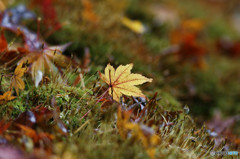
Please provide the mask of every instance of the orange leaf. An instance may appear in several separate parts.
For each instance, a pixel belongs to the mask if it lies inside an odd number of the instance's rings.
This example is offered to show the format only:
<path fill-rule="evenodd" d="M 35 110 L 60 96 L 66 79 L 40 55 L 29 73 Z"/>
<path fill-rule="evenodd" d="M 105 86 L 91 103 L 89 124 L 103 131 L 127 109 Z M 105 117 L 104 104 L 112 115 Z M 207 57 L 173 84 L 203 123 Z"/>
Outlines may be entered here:
<path fill-rule="evenodd" d="M 22 68 L 23 62 L 19 63 L 14 72 L 14 74 L 12 78 L 11 79 L 11 88 L 13 88 L 14 87 L 16 91 L 17 95 L 19 95 L 19 89 L 22 90 L 24 90 L 25 86 L 25 84 L 23 80 L 22 81 L 22 77 L 26 71 L 26 68 Z"/>
<path fill-rule="evenodd" d="M 11 91 L 8 91 L 6 92 L 2 95 L 0 95 L 0 104 L 1 104 L 8 101 L 12 100 L 16 98 L 15 96 L 11 96 Z"/>
<path fill-rule="evenodd" d="M 196 19 L 187 19 L 189 20 L 184 20 L 181 25 L 182 28 L 186 30 L 192 31 L 193 32 L 197 32 L 195 33 L 202 31 L 204 27 L 204 22 L 202 20 Z"/>
<path fill-rule="evenodd" d="M 38 138 L 36 131 L 29 127 L 19 124 L 17 124 L 18 127 L 24 131 L 25 135 L 33 139 L 34 142 L 37 142 Z"/>
<path fill-rule="evenodd" d="M 0 123 L 0 134 L 4 133 L 8 128 L 9 127 L 11 123 L 9 122 L 7 122 L 3 120 L 1 120 Z"/>
<path fill-rule="evenodd" d="M 127 137 L 127 131 L 125 127 L 125 126 L 129 121 L 131 114 L 131 112 L 127 111 L 121 111 L 123 110 L 119 107 L 118 107 L 117 122 L 116 124 L 120 135 L 123 139 L 126 139 Z"/>
<path fill-rule="evenodd" d="M 99 17 L 94 13 L 93 8 L 93 4 L 88 0 L 82 0 L 83 5 L 83 9 L 82 14 L 83 18 L 90 22 L 95 23 L 97 23 L 99 21 Z"/>

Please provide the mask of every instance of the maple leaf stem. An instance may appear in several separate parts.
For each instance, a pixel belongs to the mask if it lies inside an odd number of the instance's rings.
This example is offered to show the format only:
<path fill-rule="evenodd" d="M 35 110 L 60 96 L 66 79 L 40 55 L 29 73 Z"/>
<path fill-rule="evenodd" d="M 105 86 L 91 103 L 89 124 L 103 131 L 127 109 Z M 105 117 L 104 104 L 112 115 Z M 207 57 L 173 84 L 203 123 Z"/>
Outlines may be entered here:
<path fill-rule="evenodd" d="M 111 80 L 111 70 L 109 70 L 109 74 L 110 84 L 109 86 L 111 86 L 107 89 L 111 88 L 111 89 L 112 101 L 113 99 L 113 91 L 112 86 L 113 88 Z"/>
<path fill-rule="evenodd" d="M 91 112 L 92 109 L 93 108 L 89 109 L 87 113 L 86 113 L 79 119 L 81 120 Z"/>
<path fill-rule="evenodd" d="M 100 96 L 100 97 L 96 103 L 95 105 L 98 104 L 103 97 L 108 91 L 110 87 Z"/>
<path fill-rule="evenodd" d="M 108 91 L 110 87 L 100 96 L 100 97 L 96 103 L 95 103 L 94 107 L 97 105 L 104 96 Z M 92 108 L 88 110 L 80 119 L 81 120 L 89 114 L 93 108 Z"/>

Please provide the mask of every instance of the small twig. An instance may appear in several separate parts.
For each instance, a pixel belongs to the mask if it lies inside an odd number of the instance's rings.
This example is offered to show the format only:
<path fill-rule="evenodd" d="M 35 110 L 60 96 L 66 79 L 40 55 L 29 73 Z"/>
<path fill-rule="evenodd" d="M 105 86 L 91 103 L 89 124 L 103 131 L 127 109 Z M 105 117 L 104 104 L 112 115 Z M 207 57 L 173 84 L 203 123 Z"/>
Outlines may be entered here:
<path fill-rule="evenodd" d="M 91 121 L 89 120 L 88 120 L 78 128 L 74 133 L 75 134 L 76 134 L 84 127 Z"/>
<path fill-rule="evenodd" d="M 96 106 L 104 96 L 108 91 L 110 89 L 108 88 L 101 96 L 95 104 L 94 106 Z M 93 108 L 92 108 L 88 110 L 88 112 L 83 115 L 80 119 L 81 120 L 90 113 Z"/>
<path fill-rule="evenodd" d="M 85 86 L 83 77 L 82 73 L 80 73 L 81 85 L 84 91 L 86 89 Z"/>

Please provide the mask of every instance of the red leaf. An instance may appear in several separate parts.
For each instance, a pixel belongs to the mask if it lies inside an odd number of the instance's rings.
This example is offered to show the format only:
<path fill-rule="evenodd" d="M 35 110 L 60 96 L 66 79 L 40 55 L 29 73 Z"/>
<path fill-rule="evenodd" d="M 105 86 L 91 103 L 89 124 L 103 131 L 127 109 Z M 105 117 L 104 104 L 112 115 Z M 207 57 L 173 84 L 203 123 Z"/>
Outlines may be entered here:
<path fill-rule="evenodd" d="M 1 122 L 0 120 L 0 134 L 4 133 L 9 127 L 11 123 L 9 122 L 6 123 L 6 122 L 2 120 Z"/>
<path fill-rule="evenodd" d="M 0 42 L 0 53 L 8 51 L 8 44 L 4 35 L 4 31 L 2 29 L 1 33 Z"/>
<path fill-rule="evenodd" d="M 218 50 L 222 53 L 226 54 L 226 55 L 234 58 L 235 57 L 240 57 L 240 42 L 238 41 L 234 41 L 230 39 L 219 39 L 216 44 Z"/>
<path fill-rule="evenodd" d="M 54 5 L 54 0 L 34 0 L 33 3 L 33 5 L 38 5 L 41 9 L 41 11 L 43 15 L 44 16 L 43 21 L 46 26 L 51 27 L 55 30 L 57 30 L 61 28 L 61 24 L 58 22 L 57 17 L 56 11 Z"/>
<path fill-rule="evenodd" d="M 19 115 L 17 119 L 15 121 L 16 123 L 25 125 L 31 127 L 36 123 L 36 118 L 33 112 L 29 110 L 26 111 Z"/>

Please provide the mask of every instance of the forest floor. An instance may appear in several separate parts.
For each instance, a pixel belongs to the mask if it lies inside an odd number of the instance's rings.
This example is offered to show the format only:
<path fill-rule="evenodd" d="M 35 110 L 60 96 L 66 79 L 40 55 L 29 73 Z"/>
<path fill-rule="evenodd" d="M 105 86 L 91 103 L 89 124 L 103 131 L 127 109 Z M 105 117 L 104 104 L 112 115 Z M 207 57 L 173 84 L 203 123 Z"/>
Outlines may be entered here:
<path fill-rule="evenodd" d="M 240 39 L 240 32 L 239 27 L 240 21 L 239 2 L 234 0 L 230 2 L 222 0 L 185 0 L 181 1 L 175 0 L 129 0 L 116 1 L 112 0 L 70 0 L 66 1 L 56 0 L 26 0 L 16 1 L 0 0 L 0 18 L 1 22 L 0 55 L 0 159 L 42 158 L 64 159 L 87 158 L 189 158 L 236 157 L 238 156 L 220 155 L 220 153 L 234 151 L 240 153 Z"/>

